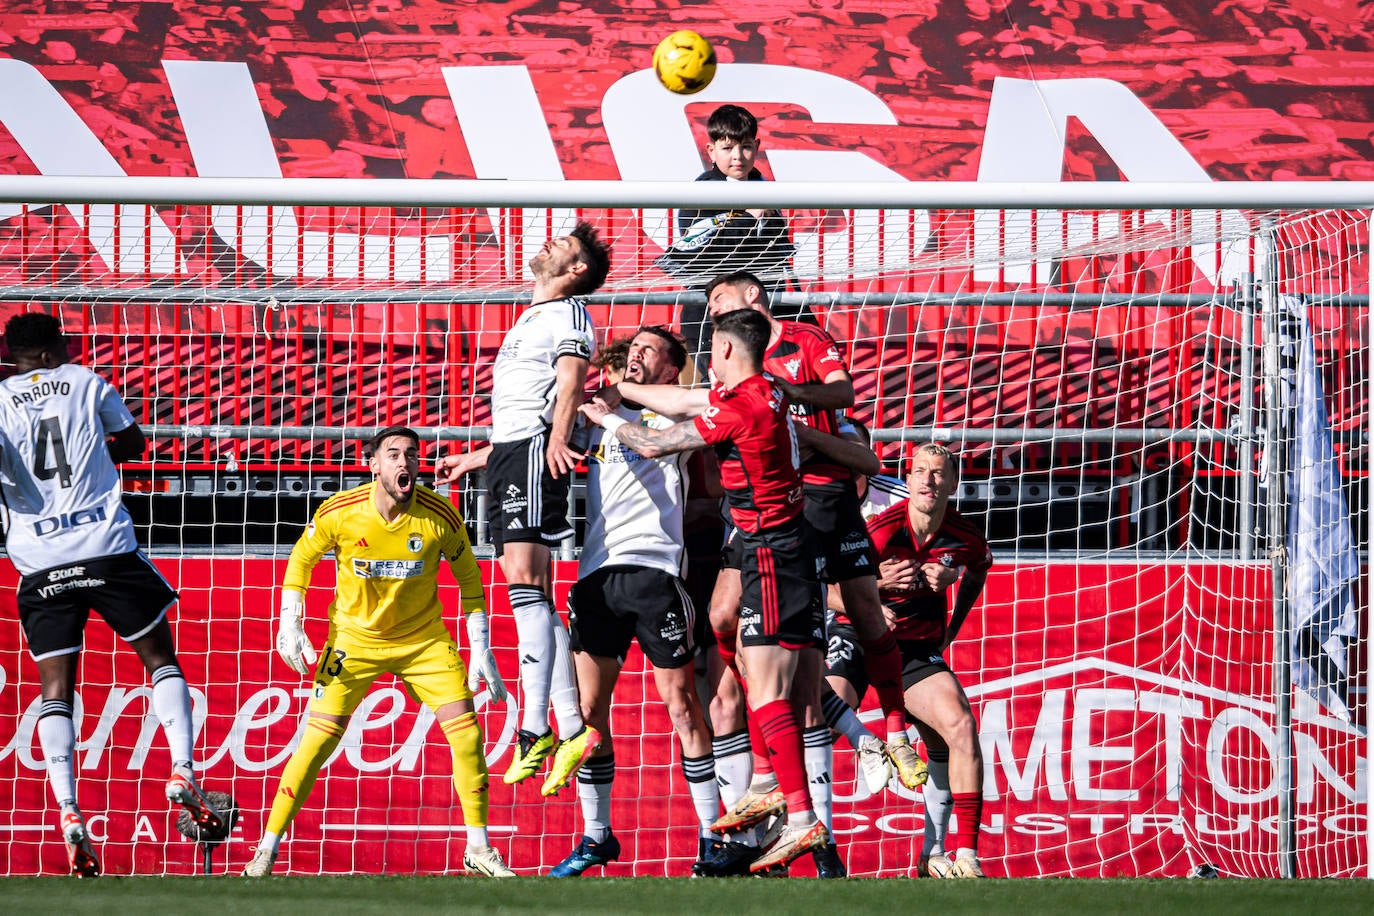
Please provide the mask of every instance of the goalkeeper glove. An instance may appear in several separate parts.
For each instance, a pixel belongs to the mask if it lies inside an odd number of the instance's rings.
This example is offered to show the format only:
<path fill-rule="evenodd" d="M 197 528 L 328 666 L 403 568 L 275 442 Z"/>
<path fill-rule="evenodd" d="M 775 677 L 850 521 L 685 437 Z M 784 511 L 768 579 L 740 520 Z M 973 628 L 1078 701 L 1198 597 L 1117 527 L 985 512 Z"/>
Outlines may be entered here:
<path fill-rule="evenodd" d="M 466 614 L 466 625 L 470 654 L 470 662 L 468 680 L 469 689 L 475 693 L 479 688 L 482 681 L 486 682 L 491 700 L 499 702 L 507 699 L 507 690 L 489 645 L 489 632 L 486 612 L 479 611 Z"/>
<path fill-rule="evenodd" d="M 276 648 L 278 653 L 288 666 L 302 675 L 309 675 L 316 661 L 318 656 L 305 634 L 302 621 L 303 599 L 302 593 L 291 589 L 283 589 L 282 594 L 279 625 L 276 641 Z"/>

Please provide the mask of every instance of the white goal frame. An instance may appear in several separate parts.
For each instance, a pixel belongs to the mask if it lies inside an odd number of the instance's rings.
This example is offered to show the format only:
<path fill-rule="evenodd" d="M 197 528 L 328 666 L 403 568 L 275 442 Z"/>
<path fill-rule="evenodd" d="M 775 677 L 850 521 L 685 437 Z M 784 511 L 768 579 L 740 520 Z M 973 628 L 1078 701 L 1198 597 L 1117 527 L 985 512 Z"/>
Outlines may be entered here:
<path fill-rule="evenodd" d="M 1004 183 L 952 182 L 719 183 L 705 182 L 526 181 L 167 178 L 144 177 L 108 178 L 45 176 L 0 176 L 0 211 L 17 212 L 11 205 L 92 204 L 393 207 L 548 208 L 588 211 L 607 208 L 754 207 L 787 209 L 987 209 L 1072 211 L 1097 209 L 1240 210 L 1331 208 L 1362 210 L 1374 238 L 1374 182 L 1168 183 Z M 1297 876 L 1292 835 L 1280 843 L 1280 872 L 1285 877 Z M 485 431 L 478 429 L 429 428 L 424 434 L 447 438 L 469 438 Z M 1371 346 L 1366 382 L 1368 403 L 1374 406 L 1374 350 Z M 1374 878 L 1374 829 L 1366 830 L 1368 877 Z M 205 427 L 188 432 L 203 435 L 244 435 L 241 429 Z M 1374 567 L 1365 551 L 1366 596 L 1374 595 Z M 354 428 L 328 432 L 343 438 L 364 438 L 371 430 Z M 1374 639 L 1366 639 L 1366 672 L 1374 671 Z M 187 428 L 151 428 L 151 435 L 186 435 Z M 1365 762 L 1374 761 L 1374 738 L 1366 733 Z M 1374 801 L 1366 799 L 1366 819 L 1374 824 Z M 1374 532 L 1374 501 L 1366 509 L 1370 531 Z M 1284 658 L 1276 658 L 1276 671 L 1286 671 Z M 1280 571 L 1285 559 L 1276 557 L 1272 561 Z M 1283 602 L 1282 589 L 1276 589 L 1276 602 Z M 1287 639 L 1275 639 L 1276 646 L 1286 646 Z"/>

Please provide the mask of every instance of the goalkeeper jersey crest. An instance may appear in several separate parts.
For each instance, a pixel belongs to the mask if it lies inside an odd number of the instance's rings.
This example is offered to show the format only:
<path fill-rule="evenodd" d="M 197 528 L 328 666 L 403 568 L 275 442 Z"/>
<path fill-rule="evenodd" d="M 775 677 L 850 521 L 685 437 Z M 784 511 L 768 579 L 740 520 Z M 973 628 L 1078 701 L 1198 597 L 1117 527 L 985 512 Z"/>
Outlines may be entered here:
<path fill-rule="evenodd" d="M 324 502 L 293 548 L 282 587 L 306 592 L 314 566 L 330 551 L 334 552 L 337 570 L 336 593 L 329 610 L 331 628 L 363 640 L 389 641 L 406 638 L 442 622 L 443 609 L 438 596 L 438 569 L 446 558 L 459 584 L 464 608 L 468 611 L 485 610 L 480 571 L 475 560 L 461 515 L 447 499 L 426 487 L 417 487 L 409 509 L 390 522 L 383 519 L 374 502 L 374 482 L 336 494 Z"/>

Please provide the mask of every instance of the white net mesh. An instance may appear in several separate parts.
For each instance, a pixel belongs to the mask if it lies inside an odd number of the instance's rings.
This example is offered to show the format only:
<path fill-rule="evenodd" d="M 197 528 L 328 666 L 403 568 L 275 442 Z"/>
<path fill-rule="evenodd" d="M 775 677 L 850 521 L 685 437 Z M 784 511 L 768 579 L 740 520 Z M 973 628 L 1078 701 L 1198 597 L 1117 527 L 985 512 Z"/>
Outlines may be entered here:
<path fill-rule="evenodd" d="M 705 227 L 665 210 L 68 205 L 27 207 L 0 226 L 0 317 L 32 308 L 55 311 L 80 345 L 79 361 L 112 380 L 155 441 L 145 461 L 125 466 L 126 499 L 159 566 L 182 591 L 176 626 L 180 656 L 199 697 L 206 787 L 231 792 L 245 813 L 227 857 L 238 868 L 257 836 L 308 697 L 271 654 L 275 591 L 285 553 L 324 496 L 367 478 L 357 444 L 372 428 L 403 422 L 443 441 L 428 457 L 464 446 L 488 424 L 491 362 L 528 289 L 523 265 L 545 240 L 587 218 L 614 244 L 611 281 L 590 301 L 598 340 L 608 342 L 646 324 L 681 326 L 702 303 L 694 285 L 723 266 L 757 268 L 773 287 L 775 312 L 817 321 L 845 346 L 859 396 L 853 413 L 871 425 L 888 469 L 899 472 L 913 442 L 939 437 L 960 452 L 958 507 L 986 531 L 998 559 L 981 601 L 947 657 L 969 694 L 980 726 L 985 779 L 981 857 L 990 875 L 1175 875 L 1206 861 L 1233 875 L 1279 875 L 1292 822 L 1299 875 L 1354 875 L 1366 869 L 1365 589 L 1354 583 L 1355 631 L 1338 652 L 1347 671 L 1314 668 L 1350 708 L 1353 725 L 1336 715 L 1331 693 L 1293 695 L 1290 743 L 1284 743 L 1285 692 L 1275 690 L 1275 585 L 1293 577 L 1297 543 L 1317 549 L 1316 569 L 1350 579 L 1336 535 L 1352 522 L 1355 547 L 1365 549 L 1369 238 L 1365 212 L 822 210 L 788 212 L 791 252 L 720 223 L 704 248 L 681 245 Z M 294 826 L 279 872 L 428 872 L 460 869 L 463 837 L 442 737 L 397 684 L 377 686 Z M 176 834 L 159 790 L 167 753 L 148 710 L 137 660 L 93 622 L 82 668 L 78 772 L 82 808 L 96 816 L 108 871 L 183 872 L 196 867 L 196 847 Z M 637 650 L 617 691 L 615 827 L 626 853 L 610 874 L 683 874 L 696 853 L 694 821 L 670 726 Z M 4 874 L 65 870 L 33 730 L 38 688 L 16 626 L 0 642 L 0 774 L 14 798 L 0 849 Z M 895 788 L 869 798 L 842 743 L 837 754 L 835 828 L 853 875 L 913 875 L 921 845 L 922 794 Z M 1349 507 L 1288 537 L 1286 509 L 1272 513 L 1275 474 L 1294 507 L 1305 458 L 1298 315 L 1306 318 L 1334 441 L 1333 485 Z M 544 871 L 572 848 L 580 825 L 573 791 L 551 801 L 492 782 L 494 838 L 518 872 Z M 1339 599 L 1351 586 L 1305 575 L 1285 605 L 1307 655 L 1345 621 Z M 516 718 L 514 702 L 482 707 L 492 771 L 505 770 Z M 493 641 L 508 679 L 517 671 L 513 627 L 492 568 Z M 318 569 L 308 606 L 309 631 L 319 642 L 332 572 Z M 479 487 L 454 493 L 481 543 Z M 559 607 L 576 569 L 559 566 Z M 1284 788 L 1285 746 L 1293 752 L 1292 795 Z M 1261 358 L 1280 328 L 1290 343 Z M 676 241 L 676 262 L 655 262 Z"/>

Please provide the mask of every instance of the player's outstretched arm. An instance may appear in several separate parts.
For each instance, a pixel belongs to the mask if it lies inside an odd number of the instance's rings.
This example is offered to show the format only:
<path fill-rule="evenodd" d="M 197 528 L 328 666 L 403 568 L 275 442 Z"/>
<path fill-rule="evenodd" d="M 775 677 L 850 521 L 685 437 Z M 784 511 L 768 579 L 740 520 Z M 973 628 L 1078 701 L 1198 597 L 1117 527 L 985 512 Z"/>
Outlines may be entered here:
<path fill-rule="evenodd" d="M 107 446 L 112 460 L 117 463 L 135 459 L 141 456 L 146 447 L 146 438 L 139 424 L 135 423 L 112 434 L 107 440 Z"/>
<path fill-rule="evenodd" d="M 873 451 L 861 443 L 820 431 L 796 422 L 794 428 L 798 444 L 822 455 L 850 470 L 865 476 L 871 476 L 882 472 L 881 463 Z"/>
<path fill-rule="evenodd" d="M 463 476 L 473 471 L 485 468 L 493 448 L 488 445 L 472 451 L 447 455 L 439 459 L 435 467 L 436 484 L 454 484 Z"/>
<path fill-rule="evenodd" d="M 847 371 L 837 370 L 828 374 L 824 382 L 796 385 L 775 377 L 774 381 L 790 401 L 806 404 L 822 409 L 844 410 L 854 405 L 856 396 L 853 382 Z"/>
<path fill-rule="evenodd" d="M 664 429 L 654 429 L 629 422 L 611 413 L 603 401 L 593 400 L 582 406 L 582 413 L 614 435 L 618 440 L 644 457 L 655 458 L 706 447 L 707 443 L 691 421 L 676 423 Z"/>
<path fill-rule="evenodd" d="M 676 385 L 648 385 L 623 381 L 616 386 L 621 398 L 641 405 L 663 416 L 685 419 L 699 415 L 709 406 L 709 390 L 705 388 L 686 388 Z"/>

